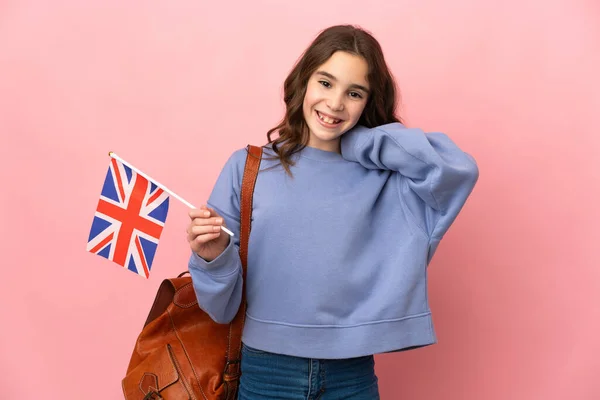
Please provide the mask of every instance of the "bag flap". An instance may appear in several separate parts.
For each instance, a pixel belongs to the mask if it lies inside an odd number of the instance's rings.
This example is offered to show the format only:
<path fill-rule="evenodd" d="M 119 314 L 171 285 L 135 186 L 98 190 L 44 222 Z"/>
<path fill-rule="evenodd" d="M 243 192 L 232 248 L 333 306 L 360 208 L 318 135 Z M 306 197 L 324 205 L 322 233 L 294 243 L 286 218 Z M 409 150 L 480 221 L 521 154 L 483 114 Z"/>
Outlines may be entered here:
<path fill-rule="evenodd" d="M 180 379 L 169 349 L 169 344 L 157 349 L 133 370 L 129 372 L 122 382 L 123 391 L 126 399 L 131 400 L 143 399 L 146 394 L 153 391 L 160 392 Z"/>
<path fill-rule="evenodd" d="M 183 308 L 188 308 L 197 305 L 198 303 L 195 291 L 192 282 L 190 282 L 177 289 L 173 301 L 176 306 Z"/>

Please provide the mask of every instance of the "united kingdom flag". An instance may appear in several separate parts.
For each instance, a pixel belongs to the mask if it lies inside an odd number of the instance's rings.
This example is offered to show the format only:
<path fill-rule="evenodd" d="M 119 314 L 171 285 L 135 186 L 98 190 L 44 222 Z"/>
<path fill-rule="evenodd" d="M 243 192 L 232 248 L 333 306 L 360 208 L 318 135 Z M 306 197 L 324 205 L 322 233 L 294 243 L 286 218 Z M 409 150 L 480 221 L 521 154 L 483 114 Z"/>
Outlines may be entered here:
<path fill-rule="evenodd" d="M 148 278 L 159 240 L 167 217 L 169 202 L 169 195 L 155 184 L 137 173 L 127 166 L 112 157 L 93 221 L 87 245 L 87 251 L 106 258 L 138 274 Z"/>

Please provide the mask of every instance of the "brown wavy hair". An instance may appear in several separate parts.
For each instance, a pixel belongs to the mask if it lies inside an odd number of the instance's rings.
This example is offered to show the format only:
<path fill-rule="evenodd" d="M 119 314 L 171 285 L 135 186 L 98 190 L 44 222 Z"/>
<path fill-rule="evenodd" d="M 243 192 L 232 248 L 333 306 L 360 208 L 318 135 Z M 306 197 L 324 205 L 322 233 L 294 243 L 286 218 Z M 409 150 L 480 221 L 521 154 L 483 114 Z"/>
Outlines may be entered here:
<path fill-rule="evenodd" d="M 325 63 L 337 50 L 363 57 L 368 65 L 368 80 L 370 88 L 370 93 L 364 110 L 357 124 L 365 126 L 369 128 L 393 122 L 401 122 L 400 116 L 396 116 L 397 97 L 395 81 L 385 61 L 382 49 L 377 40 L 368 32 L 361 28 L 350 25 L 338 25 L 327 28 L 320 33 L 303 53 L 287 77 L 284 84 L 284 99 L 286 110 L 284 117 L 279 124 L 267 132 L 267 137 L 276 155 L 274 159 L 279 159 L 287 173 L 291 175 L 290 167 L 293 163 L 291 156 L 302 149 L 308 144 L 309 136 L 308 127 L 304 119 L 303 110 L 303 101 L 305 96 L 308 80 L 321 64 Z M 275 133 L 279 134 L 277 138 L 272 138 Z"/>

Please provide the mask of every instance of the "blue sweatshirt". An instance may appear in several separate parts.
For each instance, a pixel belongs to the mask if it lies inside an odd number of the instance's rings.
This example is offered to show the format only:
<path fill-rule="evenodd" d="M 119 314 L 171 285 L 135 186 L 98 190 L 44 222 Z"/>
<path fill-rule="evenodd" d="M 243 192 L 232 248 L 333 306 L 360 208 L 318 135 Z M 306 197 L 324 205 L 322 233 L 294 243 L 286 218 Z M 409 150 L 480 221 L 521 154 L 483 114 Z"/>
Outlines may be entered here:
<path fill-rule="evenodd" d="M 257 349 L 287 355 L 315 358 L 349 358 L 433 344 L 436 340 L 427 294 L 427 267 L 440 241 L 463 206 L 478 179 L 478 168 L 473 158 L 461 150 L 443 133 L 428 133 L 395 123 L 370 129 L 358 126 L 342 136 L 340 154 L 307 147 L 294 155 L 293 178 L 275 161 L 263 160 L 255 188 L 246 285 L 248 309 L 243 335 L 244 343 Z M 239 308 L 242 288 L 242 275 L 239 255 L 240 191 L 247 150 L 241 149 L 234 153 L 223 168 L 208 202 L 224 219 L 235 236 L 221 255 L 209 263 L 192 252 L 189 266 L 199 304 L 216 322 L 225 323 L 231 321 Z"/>

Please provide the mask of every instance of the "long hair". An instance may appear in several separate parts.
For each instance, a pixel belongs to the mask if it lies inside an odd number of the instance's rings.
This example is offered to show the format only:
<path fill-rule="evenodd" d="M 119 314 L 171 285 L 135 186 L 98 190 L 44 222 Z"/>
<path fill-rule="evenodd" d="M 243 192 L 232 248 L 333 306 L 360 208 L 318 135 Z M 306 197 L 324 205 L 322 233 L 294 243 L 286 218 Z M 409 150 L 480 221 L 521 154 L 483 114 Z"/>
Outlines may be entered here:
<path fill-rule="evenodd" d="M 286 108 L 285 115 L 279 124 L 267 132 L 267 138 L 275 153 L 275 159 L 279 159 L 286 172 L 291 175 L 290 167 L 293 163 L 291 156 L 302 149 L 308 144 L 309 136 L 308 127 L 304 119 L 303 110 L 303 101 L 305 96 L 308 80 L 318 67 L 324 63 L 337 51 L 343 51 L 364 58 L 368 66 L 368 80 L 370 88 L 370 93 L 364 110 L 357 124 L 370 128 L 389 123 L 402 121 L 395 114 L 397 101 L 396 94 L 396 85 L 393 77 L 386 64 L 380 44 L 370 33 L 360 28 L 350 25 L 339 25 L 327 28 L 319 34 L 301 56 L 286 79 L 284 85 L 284 101 Z M 279 134 L 277 138 L 273 138 L 274 132 Z"/>

